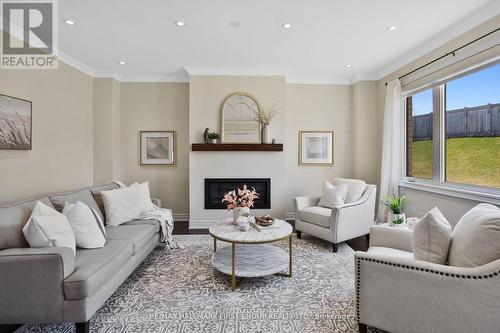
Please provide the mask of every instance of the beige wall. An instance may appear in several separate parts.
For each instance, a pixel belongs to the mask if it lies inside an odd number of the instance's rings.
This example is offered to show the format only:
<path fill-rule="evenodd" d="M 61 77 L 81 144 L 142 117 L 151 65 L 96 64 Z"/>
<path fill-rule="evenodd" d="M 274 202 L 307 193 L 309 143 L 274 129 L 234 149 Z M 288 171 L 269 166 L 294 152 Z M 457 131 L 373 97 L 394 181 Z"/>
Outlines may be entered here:
<path fill-rule="evenodd" d="M 293 211 L 292 199 L 296 196 L 305 195 L 319 195 L 325 180 L 330 180 L 335 177 L 352 177 L 354 172 L 353 165 L 353 150 L 354 146 L 353 135 L 352 89 L 350 85 L 322 85 L 300 84 L 287 84 L 286 89 L 286 139 L 285 143 L 287 199 L 286 206 L 287 212 Z M 334 166 L 298 166 L 299 142 L 299 130 L 329 130 L 334 131 Z"/>
<path fill-rule="evenodd" d="M 442 55 L 479 37 L 484 34 L 492 31 L 500 26 L 500 15 L 480 25 L 427 54 L 392 73 L 377 82 L 378 98 L 378 113 L 382 116 L 384 105 L 386 88 L 385 83 L 393 79 L 397 78 L 414 69 Z M 408 197 L 411 206 L 410 210 L 410 214 L 420 216 L 424 214 L 429 210 L 437 206 L 450 221 L 452 224 L 456 223 L 461 215 L 477 203 L 473 200 L 463 199 L 445 195 L 412 189 L 406 189 L 402 188 L 402 193 Z M 380 133 L 377 145 L 381 145 L 381 135 Z M 378 132 L 382 133 L 381 125 Z"/>
<path fill-rule="evenodd" d="M 185 83 L 121 83 L 120 88 L 120 179 L 127 184 L 135 182 L 149 181 L 152 196 L 162 199 L 162 205 L 172 209 L 175 215 L 188 213 L 188 170 L 189 166 L 188 155 L 189 150 L 188 137 L 188 119 L 189 85 Z M 139 134 L 140 130 L 176 130 L 176 166 L 139 166 Z"/>
<path fill-rule="evenodd" d="M 0 93 L 32 101 L 32 151 L 10 151 L 0 150 L 0 203 L 10 202 L 47 193 L 67 190 L 90 185 L 93 178 L 93 131 L 92 78 L 60 62 L 58 70 L 0 70 Z"/>

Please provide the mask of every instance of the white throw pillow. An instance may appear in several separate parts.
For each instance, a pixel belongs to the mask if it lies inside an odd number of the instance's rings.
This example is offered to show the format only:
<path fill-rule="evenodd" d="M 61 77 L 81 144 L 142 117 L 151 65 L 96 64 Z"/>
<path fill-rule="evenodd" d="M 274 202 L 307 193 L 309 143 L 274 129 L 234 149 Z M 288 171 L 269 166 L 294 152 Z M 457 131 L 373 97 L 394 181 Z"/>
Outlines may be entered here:
<path fill-rule="evenodd" d="M 66 203 L 62 212 L 67 217 L 74 232 L 77 247 L 88 249 L 100 248 L 104 247 L 106 241 L 104 227 L 100 218 L 98 219 L 90 207 L 79 201 L 73 204 Z"/>
<path fill-rule="evenodd" d="M 348 188 L 347 195 L 345 201 L 346 203 L 350 203 L 356 201 L 360 199 L 364 193 L 366 188 L 366 184 L 364 181 L 355 179 L 339 178 L 334 178 L 333 182 L 332 183 L 336 186 L 344 184 L 348 184 Z"/>
<path fill-rule="evenodd" d="M 324 207 L 331 208 L 339 206 L 344 204 L 348 189 L 348 185 L 347 184 L 335 186 L 327 182 L 325 182 L 322 193 L 320 201 L 318 205 Z"/>
<path fill-rule="evenodd" d="M 452 239 L 449 257 L 449 266 L 472 267 L 481 266 L 493 261 L 500 259 L 500 208 L 490 204 L 479 204 L 464 214 L 455 227 L 452 234 Z"/>
<path fill-rule="evenodd" d="M 439 264 L 446 264 L 451 240 L 452 227 L 436 206 L 430 211 L 414 225 L 413 236 L 413 251 L 415 259 Z"/>
<path fill-rule="evenodd" d="M 107 225 L 116 226 L 129 221 L 138 217 L 141 213 L 155 209 L 150 198 L 148 182 L 140 184 L 134 184 L 128 187 L 106 191 L 102 191 L 101 194 L 103 201 L 106 214 L 106 219 Z"/>
<path fill-rule="evenodd" d="M 22 229 L 24 235 L 29 245 L 34 248 L 39 247 L 68 247 L 72 249 L 75 256 L 76 252 L 75 236 L 70 224 L 66 216 L 58 212 L 54 209 L 38 201 L 35 206 L 29 220 Z"/>

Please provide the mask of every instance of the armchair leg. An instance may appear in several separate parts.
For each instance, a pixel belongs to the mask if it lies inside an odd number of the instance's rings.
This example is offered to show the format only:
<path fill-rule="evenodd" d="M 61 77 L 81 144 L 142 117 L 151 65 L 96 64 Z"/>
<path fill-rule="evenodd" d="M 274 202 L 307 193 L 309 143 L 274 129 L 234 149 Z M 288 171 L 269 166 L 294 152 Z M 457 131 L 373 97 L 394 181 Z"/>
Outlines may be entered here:
<path fill-rule="evenodd" d="M 300 239 L 301 239 L 301 231 L 296 230 L 297 238 Z"/>
<path fill-rule="evenodd" d="M 83 322 L 75 323 L 76 331 L 76 333 L 89 333 L 90 321 L 86 321 L 88 322 Z"/>
<path fill-rule="evenodd" d="M 338 244 L 333 243 L 332 246 L 332 251 L 335 253 L 337 253 L 338 249 Z"/>
<path fill-rule="evenodd" d="M 359 323 L 358 325 L 359 333 L 367 333 L 367 325 L 365 324 Z"/>

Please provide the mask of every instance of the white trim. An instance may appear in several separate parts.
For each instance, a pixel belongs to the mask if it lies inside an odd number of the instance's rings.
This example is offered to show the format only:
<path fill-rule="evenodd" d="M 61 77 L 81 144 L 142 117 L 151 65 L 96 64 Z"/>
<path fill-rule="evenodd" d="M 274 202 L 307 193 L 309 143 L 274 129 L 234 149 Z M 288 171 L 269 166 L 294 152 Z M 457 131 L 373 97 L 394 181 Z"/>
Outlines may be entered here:
<path fill-rule="evenodd" d="M 428 181 L 403 179 L 399 184 L 400 187 L 409 188 L 428 192 L 470 200 L 489 203 L 496 205 L 500 205 L 500 190 L 492 189 L 487 189 L 483 190 L 472 186 L 464 186 L 446 183 L 440 184 L 436 184 Z"/>
<path fill-rule="evenodd" d="M 149 82 L 156 83 L 154 82 L 161 83 L 187 83 L 190 81 L 189 77 L 185 75 L 179 76 L 152 76 L 132 75 L 122 75 L 120 80 L 118 81 L 123 82 Z"/>
<path fill-rule="evenodd" d="M 330 85 L 350 85 L 354 83 L 351 77 L 320 77 L 298 76 L 286 76 L 285 81 L 288 84 L 307 84 Z"/>
<path fill-rule="evenodd" d="M 189 229 L 207 229 L 212 225 L 220 222 L 220 220 L 190 220 L 189 223 Z"/>
<path fill-rule="evenodd" d="M 189 221 L 189 214 L 187 213 L 183 213 L 185 214 L 173 214 L 173 217 L 175 222 L 182 221 L 187 221 L 185 222 Z"/>
<path fill-rule="evenodd" d="M 411 50 L 387 63 L 387 65 L 374 72 L 374 77 L 381 79 L 398 70 L 436 49 L 442 46 L 448 42 L 471 30 L 476 26 L 487 21 L 500 13 L 500 1 L 495 1 L 485 6 L 473 14 L 467 16 L 458 22 L 453 23 L 450 28 L 411 49 Z"/>
<path fill-rule="evenodd" d="M 58 51 L 58 60 L 63 62 L 67 65 L 74 68 L 74 69 L 78 70 L 87 75 L 93 77 L 95 77 L 95 72 L 92 68 L 81 62 L 73 58 L 64 52 Z"/>

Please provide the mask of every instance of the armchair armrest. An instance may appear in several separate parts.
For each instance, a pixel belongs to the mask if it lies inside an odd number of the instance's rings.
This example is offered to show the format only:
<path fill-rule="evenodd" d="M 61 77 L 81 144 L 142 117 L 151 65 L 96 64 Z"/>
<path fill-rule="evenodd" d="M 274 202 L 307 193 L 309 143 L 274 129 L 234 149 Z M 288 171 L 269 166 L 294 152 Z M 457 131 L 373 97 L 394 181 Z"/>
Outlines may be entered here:
<path fill-rule="evenodd" d="M 298 211 L 308 207 L 317 206 L 320 200 L 320 196 L 300 196 L 302 197 L 298 197 L 294 198 L 294 204 L 295 212 L 299 212 Z"/>
<path fill-rule="evenodd" d="M 73 250 L 66 248 L 57 248 L 42 248 L 10 249 L 0 251 L 0 324 L 14 324 L 30 322 L 39 323 L 62 322 L 64 298 L 63 284 L 64 278 L 72 272 L 74 268 Z"/>
<path fill-rule="evenodd" d="M 161 208 L 161 200 L 157 198 L 151 198 L 152 203 L 156 206 L 160 208 Z"/>
<path fill-rule="evenodd" d="M 390 227 L 386 225 L 372 225 L 370 229 L 370 247 L 386 247 L 400 250 L 409 252 L 413 252 L 413 231 L 408 229 Z"/>
<path fill-rule="evenodd" d="M 392 332 L 430 332 L 434 331 L 445 332 L 487 332 L 497 330 L 498 320 L 496 314 L 500 308 L 500 260 L 479 267 L 467 268 L 447 266 L 411 259 L 372 254 L 363 252 L 355 252 L 357 314 L 359 322 Z"/>

